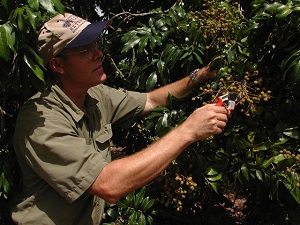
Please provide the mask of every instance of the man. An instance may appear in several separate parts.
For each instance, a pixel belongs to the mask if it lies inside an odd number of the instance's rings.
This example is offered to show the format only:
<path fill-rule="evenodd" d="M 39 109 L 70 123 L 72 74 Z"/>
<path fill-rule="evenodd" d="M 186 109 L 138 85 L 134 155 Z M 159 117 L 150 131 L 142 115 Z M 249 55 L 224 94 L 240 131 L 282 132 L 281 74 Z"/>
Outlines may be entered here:
<path fill-rule="evenodd" d="M 196 83 L 214 76 L 214 72 L 210 72 L 207 66 L 178 81 L 148 93 L 141 93 L 116 90 L 103 85 L 106 78 L 101 61 L 103 54 L 97 45 L 97 38 L 106 26 L 107 22 L 90 23 L 76 16 L 67 13 L 63 15 L 58 15 L 44 24 L 38 37 L 39 53 L 44 62 L 52 71 L 48 89 L 42 93 L 38 93 L 26 102 L 20 110 L 17 121 L 14 139 L 14 145 L 22 175 L 22 187 L 12 211 L 12 218 L 18 224 L 24 224 L 87 225 L 100 223 L 104 207 L 104 201 L 114 203 L 123 196 L 145 185 L 157 176 L 189 145 L 212 135 L 221 133 L 225 126 L 228 118 L 227 111 L 224 107 L 217 106 L 210 104 L 196 110 L 188 118 L 185 122 L 148 147 L 130 156 L 112 161 L 109 149 L 109 140 L 112 136 L 112 126 L 129 127 L 140 115 L 149 113 L 155 106 L 167 105 L 167 97 L 169 93 L 179 98 L 185 97 Z"/>

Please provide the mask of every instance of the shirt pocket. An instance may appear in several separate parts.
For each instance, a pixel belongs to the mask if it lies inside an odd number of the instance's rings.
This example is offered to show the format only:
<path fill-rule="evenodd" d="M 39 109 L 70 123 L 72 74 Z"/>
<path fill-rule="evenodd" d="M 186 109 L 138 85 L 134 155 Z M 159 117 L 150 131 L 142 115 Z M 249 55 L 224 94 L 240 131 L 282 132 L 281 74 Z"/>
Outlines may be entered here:
<path fill-rule="evenodd" d="M 108 161 L 112 160 L 111 159 L 110 152 L 110 144 L 109 140 L 111 139 L 113 134 L 112 131 L 111 124 L 106 124 L 95 136 L 95 142 L 94 142 L 96 150 L 100 152 L 101 152 L 102 156 Z"/>
<path fill-rule="evenodd" d="M 112 138 L 112 129 L 111 124 L 107 124 L 95 135 L 95 139 L 97 143 L 98 142 L 102 144 L 108 141 Z"/>

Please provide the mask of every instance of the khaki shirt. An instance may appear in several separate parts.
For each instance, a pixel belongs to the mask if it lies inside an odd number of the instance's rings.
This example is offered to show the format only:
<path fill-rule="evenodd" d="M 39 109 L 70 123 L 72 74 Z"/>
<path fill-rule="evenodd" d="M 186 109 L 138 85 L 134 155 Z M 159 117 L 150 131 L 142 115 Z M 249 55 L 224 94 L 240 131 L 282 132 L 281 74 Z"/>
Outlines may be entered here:
<path fill-rule="evenodd" d="M 44 225 L 95 225 L 100 223 L 104 207 L 104 201 L 90 194 L 88 189 L 111 158 L 109 147 L 109 140 L 112 136 L 112 126 L 128 127 L 139 117 L 144 108 L 146 101 L 146 94 L 113 89 L 103 85 L 99 85 L 90 89 L 86 99 L 86 114 L 81 111 L 64 93 L 58 86 L 53 84 L 46 92 L 35 95 L 22 106 L 18 116 L 14 138 L 14 145 L 22 177 L 21 192 L 15 195 L 15 204 L 12 210 L 12 218 L 17 224 Z"/>

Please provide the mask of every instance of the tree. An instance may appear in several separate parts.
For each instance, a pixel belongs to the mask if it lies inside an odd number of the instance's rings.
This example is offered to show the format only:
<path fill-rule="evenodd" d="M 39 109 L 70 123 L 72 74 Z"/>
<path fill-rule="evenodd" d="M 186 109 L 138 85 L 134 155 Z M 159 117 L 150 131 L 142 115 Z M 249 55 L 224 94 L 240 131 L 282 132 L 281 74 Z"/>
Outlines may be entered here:
<path fill-rule="evenodd" d="M 160 217 L 165 219 L 170 215 L 169 224 L 180 223 L 181 219 L 187 224 L 193 224 L 197 221 L 206 224 L 219 224 L 223 223 L 232 224 L 232 214 L 224 209 L 233 204 L 223 197 L 223 192 L 228 185 L 247 199 L 244 223 L 285 224 L 299 224 L 299 218 L 299 129 L 297 116 L 299 112 L 298 96 L 299 66 L 299 31 L 298 27 L 299 17 L 299 1 L 253 1 L 251 5 L 246 2 L 224 1 L 202 1 L 194 9 L 180 1 L 167 10 L 157 9 L 157 13 L 131 27 L 129 31 L 124 31 L 121 41 L 125 44 L 113 59 L 119 59 L 114 63 L 124 83 L 138 90 L 151 90 L 186 75 L 193 69 L 204 65 L 214 58 L 213 64 L 218 66 L 218 80 L 204 84 L 190 99 L 179 101 L 170 97 L 171 104 L 170 108 L 158 108 L 141 123 L 145 130 L 150 131 L 153 139 L 163 135 L 181 123 L 190 112 L 204 103 L 212 102 L 219 96 L 229 91 L 243 92 L 244 98 L 239 101 L 224 134 L 195 144 L 186 150 L 184 154 L 180 155 L 158 180 L 148 188 L 157 194 L 158 190 L 163 190 L 161 195 L 155 195 L 168 210 Z M 176 210 L 181 212 L 180 216 L 174 214 Z M 158 202 L 155 207 L 161 210 Z M 242 7 L 248 10 L 243 11 Z"/>
<path fill-rule="evenodd" d="M 7 206 L 7 199 L 11 197 L 11 193 L 17 189 L 19 184 L 19 179 L 18 170 L 13 151 L 12 142 L 12 137 L 14 129 L 14 125 L 18 109 L 23 102 L 40 88 L 43 88 L 44 75 L 43 70 L 44 70 L 42 60 L 37 56 L 35 43 L 38 27 L 48 18 L 55 13 L 64 11 L 64 6 L 58 1 L 28 1 L 28 3 L 24 1 L 7 1 L 5 0 L 0 3 L 1 18 L 0 31 L 0 69 L 1 73 L 0 80 L 1 89 L 0 94 L 0 172 L 0 181 L 1 213 L 0 218 L 1 224 L 11 224 L 8 214 Z"/>

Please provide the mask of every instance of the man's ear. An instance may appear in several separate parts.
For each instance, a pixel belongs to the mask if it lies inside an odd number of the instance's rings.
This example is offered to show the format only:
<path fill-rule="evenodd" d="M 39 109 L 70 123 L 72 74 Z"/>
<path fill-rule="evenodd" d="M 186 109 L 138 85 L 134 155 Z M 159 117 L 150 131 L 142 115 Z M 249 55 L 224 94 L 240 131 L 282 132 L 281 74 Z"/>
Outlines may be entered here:
<path fill-rule="evenodd" d="M 64 70 L 61 64 L 61 59 L 57 57 L 53 57 L 55 58 L 51 58 L 49 62 L 49 65 L 53 71 L 57 73 L 62 74 L 64 73 Z"/>

